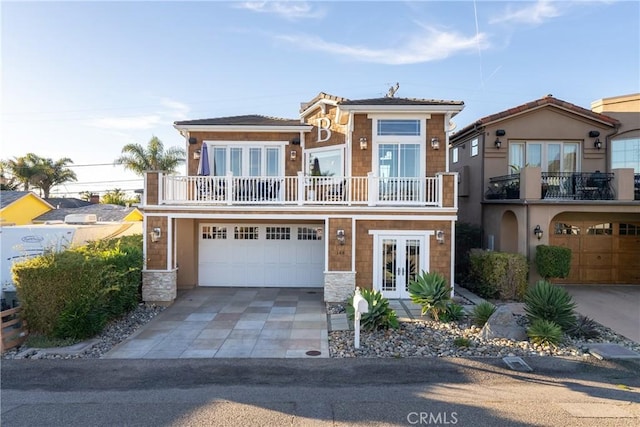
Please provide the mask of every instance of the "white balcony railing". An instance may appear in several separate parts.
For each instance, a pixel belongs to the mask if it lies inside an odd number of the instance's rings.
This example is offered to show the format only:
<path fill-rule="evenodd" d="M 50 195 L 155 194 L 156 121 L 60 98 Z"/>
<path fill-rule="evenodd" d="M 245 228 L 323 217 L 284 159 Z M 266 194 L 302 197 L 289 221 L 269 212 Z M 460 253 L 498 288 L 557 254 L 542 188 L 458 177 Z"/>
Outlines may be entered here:
<path fill-rule="evenodd" d="M 181 176 L 160 174 L 159 179 L 159 204 L 184 205 L 202 204 L 227 205 L 364 205 L 370 206 L 393 205 L 428 206 L 442 207 L 442 176 L 415 178 L 399 178 L 377 177 L 370 173 L 367 177 L 306 176 L 301 173 L 296 176 L 275 177 L 271 176 Z"/>

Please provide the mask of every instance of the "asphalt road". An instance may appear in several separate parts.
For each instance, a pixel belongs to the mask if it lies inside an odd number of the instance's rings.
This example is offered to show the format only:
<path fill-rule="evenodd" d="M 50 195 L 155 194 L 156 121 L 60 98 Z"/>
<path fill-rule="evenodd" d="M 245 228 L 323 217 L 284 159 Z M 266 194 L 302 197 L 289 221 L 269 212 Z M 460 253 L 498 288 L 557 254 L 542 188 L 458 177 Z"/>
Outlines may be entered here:
<path fill-rule="evenodd" d="M 302 426 L 390 426 L 425 425 L 494 426 L 640 426 L 640 361 L 604 361 L 536 357 L 524 359 L 534 370 L 529 373 L 512 371 L 499 359 L 225 359 L 153 360 L 3 360 L 1 370 L 2 426 Z"/>

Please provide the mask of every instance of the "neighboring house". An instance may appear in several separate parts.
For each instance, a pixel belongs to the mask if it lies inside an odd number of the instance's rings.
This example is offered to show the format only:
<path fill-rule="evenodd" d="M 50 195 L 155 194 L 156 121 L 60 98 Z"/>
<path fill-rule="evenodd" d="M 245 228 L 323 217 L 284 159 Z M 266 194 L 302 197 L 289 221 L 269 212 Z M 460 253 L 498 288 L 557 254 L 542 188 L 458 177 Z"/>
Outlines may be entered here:
<path fill-rule="evenodd" d="M 33 223 L 60 222 L 64 222 L 68 215 L 82 216 L 85 215 L 95 215 L 95 220 L 99 222 L 137 222 L 143 220 L 142 212 L 135 207 L 127 207 L 119 205 L 105 204 L 94 204 L 87 202 L 89 204 L 78 207 L 72 207 L 53 209 L 33 219 Z M 62 201 L 60 205 L 65 205 Z"/>
<path fill-rule="evenodd" d="M 29 191 L 0 191 L 0 225 L 20 225 L 31 224 L 33 219 L 42 214 L 52 209 L 54 207 L 34 193 Z"/>
<path fill-rule="evenodd" d="M 572 249 L 572 264 L 570 276 L 559 283 L 640 284 L 640 113 L 640 94 L 604 99 L 594 103 L 591 110 L 549 96 L 482 118 L 451 136 L 451 170 L 459 173 L 459 221 L 480 225 L 483 230 L 485 248 L 526 255 L 530 262 L 530 280 L 540 279 L 534 263 L 537 246 L 541 244 L 564 246 Z"/>
<path fill-rule="evenodd" d="M 174 126 L 184 137 L 188 154 L 187 177 L 148 171 L 145 177 L 145 191 L 141 207 L 145 217 L 145 267 L 143 273 L 143 299 L 148 302 L 169 303 L 175 299 L 177 289 L 198 286 L 323 287 L 326 301 L 343 301 L 358 287 L 378 289 L 389 298 L 407 298 L 407 282 L 422 271 L 438 271 L 450 280 L 453 276 L 452 244 L 457 216 L 456 175 L 448 172 L 448 132 L 451 118 L 463 109 L 464 102 L 386 97 L 356 101 L 321 93 L 301 107 L 300 118 L 294 120 L 252 115 L 175 122 Z"/>

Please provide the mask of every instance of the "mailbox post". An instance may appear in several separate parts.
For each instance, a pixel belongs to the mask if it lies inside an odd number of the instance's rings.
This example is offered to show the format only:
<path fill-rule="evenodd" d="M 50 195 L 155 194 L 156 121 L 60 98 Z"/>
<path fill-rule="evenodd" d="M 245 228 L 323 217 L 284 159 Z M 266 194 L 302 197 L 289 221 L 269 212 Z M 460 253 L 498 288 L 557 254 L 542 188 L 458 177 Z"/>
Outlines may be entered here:
<path fill-rule="evenodd" d="M 368 303 L 362 296 L 359 287 L 356 287 L 353 299 L 354 315 L 354 322 L 355 340 L 354 345 L 355 349 L 360 348 L 360 322 L 362 313 L 368 313 L 369 310 Z"/>

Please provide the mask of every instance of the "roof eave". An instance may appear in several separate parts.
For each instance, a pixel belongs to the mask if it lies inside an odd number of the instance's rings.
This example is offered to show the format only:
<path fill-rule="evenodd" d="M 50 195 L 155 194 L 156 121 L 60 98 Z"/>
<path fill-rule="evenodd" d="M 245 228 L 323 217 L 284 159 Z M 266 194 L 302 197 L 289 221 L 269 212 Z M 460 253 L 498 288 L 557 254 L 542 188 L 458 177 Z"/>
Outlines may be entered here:
<path fill-rule="evenodd" d="M 464 109 L 464 105 L 395 105 L 391 106 L 387 105 L 350 105 L 340 104 L 339 109 L 349 112 L 373 112 L 377 113 L 381 112 L 388 113 L 454 113 L 454 115 L 458 113 Z"/>
<path fill-rule="evenodd" d="M 174 124 L 174 128 L 181 132 L 196 132 L 200 131 L 221 132 L 232 132 L 236 131 L 251 132 L 307 132 L 311 131 L 313 127 L 310 125 L 285 125 L 281 126 L 275 125 L 180 125 Z"/>

